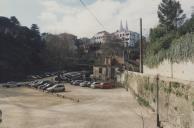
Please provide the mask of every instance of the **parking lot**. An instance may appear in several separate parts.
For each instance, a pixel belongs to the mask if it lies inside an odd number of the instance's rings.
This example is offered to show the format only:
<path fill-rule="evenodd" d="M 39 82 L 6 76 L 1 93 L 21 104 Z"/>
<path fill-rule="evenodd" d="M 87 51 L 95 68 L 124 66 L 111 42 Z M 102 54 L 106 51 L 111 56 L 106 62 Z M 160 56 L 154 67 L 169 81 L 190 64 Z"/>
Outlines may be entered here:
<path fill-rule="evenodd" d="M 121 88 L 105 90 L 99 89 L 84 88 L 77 86 L 73 86 L 65 83 L 66 91 L 59 94 L 63 96 L 64 94 L 65 98 L 56 97 L 56 96 L 33 89 L 24 87 L 16 88 L 0 88 L 0 108 L 3 113 L 3 121 L 1 125 L 0 123 L 0 128 L 142 128 L 144 123 L 144 128 L 155 128 L 155 115 L 150 110 L 146 108 L 140 107 L 136 101 L 130 93 Z"/>

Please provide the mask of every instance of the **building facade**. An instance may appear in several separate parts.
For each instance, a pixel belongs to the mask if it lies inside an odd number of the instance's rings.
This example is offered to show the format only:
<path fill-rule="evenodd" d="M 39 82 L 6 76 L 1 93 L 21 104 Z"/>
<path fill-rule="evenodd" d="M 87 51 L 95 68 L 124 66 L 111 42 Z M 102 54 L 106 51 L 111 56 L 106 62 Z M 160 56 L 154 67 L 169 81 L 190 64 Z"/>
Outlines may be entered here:
<path fill-rule="evenodd" d="M 109 33 L 106 31 L 100 31 L 102 32 L 97 32 L 99 33 L 95 34 L 93 38 L 93 42 L 98 43 L 102 43 L 102 44 L 107 42 L 110 38 L 110 33 Z"/>
<path fill-rule="evenodd" d="M 97 80 L 110 81 L 115 79 L 116 77 L 116 75 L 118 71 L 121 67 L 124 64 L 123 59 L 120 58 L 115 56 L 116 57 L 105 57 L 104 60 L 104 64 L 100 65 L 94 65 L 93 68 L 93 78 Z"/>
<path fill-rule="evenodd" d="M 118 30 L 114 33 L 113 33 L 116 37 L 117 38 L 121 40 L 125 45 L 126 46 L 130 47 L 134 47 L 138 42 L 140 38 L 140 34 L 139 34 L 136 32 L 135 32 L 128 30 L 128 24 L 126 21 L 126 26 L 124 29 L 122 22 L 122 20 L 120 24 L 120 29 Z"/>
<path fill-rule="evenodd" d="M 108 33 L 107 31 L 103 31 L 99 32 L 93 36 L 92 41 L 92 42 L 97 43 L 101 43 L 101 44 L 109 42 L 112 40 L 119 40 L 123 42 L 124 44 L 124 46 L 129 47 L 134 47 L 138 42 L 140 39 L 140 34 L 136 32 L 130 31 L 128 28 L 128 24 L 126 21 L 126 25 L 124 29 L 123 25 L 122 20 L 120 24 L 120 29 L 113 33 Z"/>

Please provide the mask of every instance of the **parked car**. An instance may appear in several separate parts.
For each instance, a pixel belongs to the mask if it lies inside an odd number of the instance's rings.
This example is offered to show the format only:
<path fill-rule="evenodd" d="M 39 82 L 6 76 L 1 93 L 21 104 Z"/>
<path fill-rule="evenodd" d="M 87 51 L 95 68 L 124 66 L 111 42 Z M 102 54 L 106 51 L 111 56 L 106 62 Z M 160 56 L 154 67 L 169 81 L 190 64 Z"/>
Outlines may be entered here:
<path fill-rule="evenodd" d="M 44 87 L 48 85 L 48 83 L 43 83 L 45 84 L 42 84 L 36 88 L 41 89 Z"/>
<path fill-rule="evenodd" d="M 95 87 L 101 83 L 99 82 L 93 82 L 90 87 L 94 89 L 95 88 L 97 88 Z"/>
<path fill-rule="evenodd" d="M 32 87 L 37 88 L 42 85 L 50 81 L 47 81 L 49 80 L 45 81 L 41 81 L 34 85 L 34 86 Z"/>
<path fill-rule="evenodd" d="M 104 89 L 109 89 L 113 88 L 113 85 L 110 83 L 101 83 L 99 85 L 98 83 L 95 87 L 97 88 Z"/>
<path fill-rule="evenodd" d="M 82 87 L 90 87 L 91 82 L 89 81 L 83 81 L 85 82 L 81 82 L 80 85 Z"/>
<path fill-rule="evenodd" d="M 79 86 L 82 81 L 83 83 L 83 80 L 75 80 L 72 84 L 76 86 Z"/>
<path fill-rule="evenodd" d="M 46 89 L 48 92 L 64 92 L 65 90 L 65 86 L 62 84 L 57 84 L 51 87 Z"/>
<path fill-rule="evenodd" d="M 54 83 L 50 81 L 46 81 L 45 84 L 44 84 L 40 86 L 39 85 L 39 89 L 43 89 L 43 90 L 50 87 L 54 85 Z"/>
<path fill-rule="evenodd" d="M 18 87 L 18 84 L 15 82 L 8 82 L 3 85 L 2 86 L 2 87 L 11 88 Z"/>
<path fill-rule="evenodd" d="M 39 75 L 36 75 L 34 76 L 38 79 L 39 79 L 43 78 Z"/>
<path fill-rule="evenodd" d="M 42 84 L 44 81 L 36 81 L 38 82 L 33 82 L 31 85 L 31 87 L 35 88 Z"/>
<path fill-rule="evenodd" d="M 51 87 L 54 86 L 54 83 L 49 83 L 41 89 L 45 90 L 46 90 L 46 89 Z"/>
<path fill-rule="evenodd" d="M 33 81 L 29 83 L 28 86 L 32 87 L 33 86 L 36 84 L 37 84 L 41 81 Z"/>

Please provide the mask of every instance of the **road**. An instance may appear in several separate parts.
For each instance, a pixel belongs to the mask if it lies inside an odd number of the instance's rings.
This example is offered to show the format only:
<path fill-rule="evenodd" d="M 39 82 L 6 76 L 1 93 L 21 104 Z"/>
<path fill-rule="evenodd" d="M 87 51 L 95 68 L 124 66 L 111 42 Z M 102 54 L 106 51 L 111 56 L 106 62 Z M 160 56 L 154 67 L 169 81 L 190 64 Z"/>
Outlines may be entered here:
<path fill-rule="evenodd" d="M 144 118 L 144 128 L 155 128 L 154 114 L 149 109 L 139 106 L 136 101 L 130 93 L 121 88 L 115 89 L 105 90 L 85 88 L 77 87 L 66 84 L 67 92 L 63 93 L 66 98 L 64 99 L 50 94 L 44 93 L 40 91 L 28 88 L 11 88 L 7 89 L 3 88 L 0 88 L 0 108 L 3 113 L 3 121 L 0 125 L 0 128 L 142 128 Z M 76 99 L 78 100 L 71 100 Z"/>

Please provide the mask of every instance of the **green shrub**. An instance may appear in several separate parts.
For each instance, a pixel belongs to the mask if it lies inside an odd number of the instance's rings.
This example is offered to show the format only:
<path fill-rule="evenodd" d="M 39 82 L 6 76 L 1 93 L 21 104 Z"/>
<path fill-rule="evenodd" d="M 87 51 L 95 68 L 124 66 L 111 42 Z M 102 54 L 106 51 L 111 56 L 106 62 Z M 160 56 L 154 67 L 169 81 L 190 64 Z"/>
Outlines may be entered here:
<path fill-rule="evenodd" d="M 182 94 L 181 92 L 177 90 L 176 92 L 176 96 L 180 96 L 179 97 L 183 96 L 183 92 Z"/>
<path fill-rule="evenodd" d="M 188 100 L 189 99 L 188 95 L 185 95 L 185 99 Z"/>
<path fill-rule="evenodd" d="M 180 83 L 176 82 L 172 82 L 171 84 L 174 89 L 175 87 L 175 89 L 180 87 Z"/>
<path fill-rule="evenodd" d="M 167 94 L 171 93 L 172 90 L 171 87 L 167 87 L 169 88 L 164 88 L 164 92 L 169 93 Z"/>
<path fill-rule="evenodd" d="M 192 103 L 192 104 L 194 108 L 194 100 Z"/>
<path fill-rule="evenodd" d="M 179 36 L 172 32 L 172 33 L 167 34 L 160 38 L 154 41 L 149 43 L 146 49 L 144 62 L 147 66 L 151 68 L 156 67 L 165 60 L 167 60 L 178 63 L 178 62 L 185 61 L 185 62 L 189 60 L 194 61 L 194 34 L 187 34 L 179 38 L 177 37 Z"/>
<path fill-rule="evenodd" d="M 154 83 L 152 83 L 150 89 L 153 94 L 154 91 Z"/>
<path fill-rule="evenodd" d="M 140 97 L 139 95 L 137 100 L 139 104 L 145 106 L 145 107 L 149 107 L 149 102 L 142 97 Z"/>

